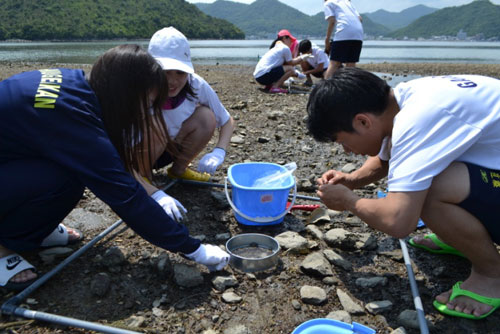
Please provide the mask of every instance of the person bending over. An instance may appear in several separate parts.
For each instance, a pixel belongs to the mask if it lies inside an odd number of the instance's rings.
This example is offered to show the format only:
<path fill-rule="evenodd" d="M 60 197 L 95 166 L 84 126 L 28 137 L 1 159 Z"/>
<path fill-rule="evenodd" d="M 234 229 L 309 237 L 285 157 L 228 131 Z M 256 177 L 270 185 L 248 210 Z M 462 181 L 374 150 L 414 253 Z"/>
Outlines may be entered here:
<path fill-rule="evenodd" d="M 155 129 L 168 133 L 161 114 L 161 106 L 165 103 L 168 90 L 167 79 L 157 61 L 139 46 L 130 44 L 116 47 L 103 54 L 93 66 L 88 80 L 82 70 L 68 69 L 45 69 L 18 74 L 0 82 L 0 185 L 0 286 L 15 290 L 23 289 L 37 278 L 33 266 L 16 253 L 43 247 L 64 245 L 79 238 L 74 232 L 63 235 L 60 223 L 78 203 L 86 186 L 124 220 L 134 231 L 152 244 L 170 251 L 183 253 L 189 258 L 206 266 L 211 270 L 220 270 L 228 263 L 229 255 L 217 246 L 200 244 L 200 241 L 190 236 L 186 227 L 174 221 L 167 211 L 147 193 L 133 176 L 146 157 L 137 153 L 140 139 L 153 138 Z"/>
<path fill-rule="evenodd" d="M 305 82 L 305 85 L 311 86 L 313 83 L 311 75 L 317 78 L 323 78 L 329 64 L 329 59 L 327 54 L 315 44 L 311 43 L 311 41 L 306 39 L 307 40 L 302 40 L 299 44 L 299 51 L 301 55 L 311 55 L 313 56 L 300 63 L 302 68 L 302 72 L 306 75 L 307 79 Z"/>
<path fill-rule="evenodd" d="M 384 80 L 369 72 L 356 68 L 341 68 L 330 79 L 322 81 L 312 90 L 308 103 L 308 130 L 318 141 L 341 143 L 345 151 L 370 156 L 358 170 L 348 174 L 333 170 L 326 171 L 318 180 L 318 195 L 328 208 L 336 210 L 349 210 L 369 225 L 396 238 L 404 238 L 415 230 L 420 216 L 438 238 L 413 238 L 411 243 L 433 251 L 443 248 L 457 252 L 470 260 L 472 265 L 469 277 L 435 298 L 434 305 L 440 312 L 455 316 L 477 319 L 486 317 L 500 306 L 500 257 L 495 244 L 500 244 L 500 225 L 498 221 L 500 197 L 500 81 L 492 78 L 472 75 L 456 75 L 427 77 L 402 83 L 391 89 Z M 386 198 L 372 199 L 360 197 L 352 190 L 388 176 L 388 194 Z"/>
<path fill-rule="evenodd" d="M 305 59 L 309 57 L 309 55 L 305 55 L 292 58 L 292 54 L 290 48 L 292 41 L 289 35 L 283 35 L 274 40 L 271 45 L 269 50 L 264 54 L 257 64 L 253 74 L 254 77 L 259 84 L 264 85 L 266 89 L 271 93 L 287 93 L 287 90 L 281 88 L 285 81 L 292 76 L 302 78 L 306 78 L 303 74 L 298 72 L 294 69 L 294 65 L 298 65 Z"/>

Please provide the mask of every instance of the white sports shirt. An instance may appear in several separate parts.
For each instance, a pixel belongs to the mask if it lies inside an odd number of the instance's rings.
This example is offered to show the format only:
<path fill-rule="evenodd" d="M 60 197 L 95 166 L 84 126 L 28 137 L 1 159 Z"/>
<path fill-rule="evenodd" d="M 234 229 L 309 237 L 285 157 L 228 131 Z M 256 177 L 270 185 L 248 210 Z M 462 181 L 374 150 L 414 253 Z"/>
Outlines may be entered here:
<path fill-rule="evenodd" d="M 359 18 L 360 16 L 358 12 L 349 0 L 329 0 L 324 3 L 324 8 L 325 20 L 333 16 L 336 21 L 335 29 L 333 39 L 334 41 L 351 40 L 363 40 L 363 29 L 362 24 Z"/>
<path fill-rule="evenodd" d="M 314 68 L 318 67 L 319 64 L 323 63 L 323 69 L 327 69 L 329 64 L 329 58 L 327 54 L 315 44 L 312 44 L 312 48 L 311 53 L 312 51 L 313 58 L 308 58 L 307 61 L 310 65 Z"/>
<path fill-rule="evenodd" d="M 274 47 L 267 51 L 262 57 L 257 64 L 253 74 L 254 78 L 258 78 L 265 74 L 269 72 L 274 68 L 282 65 L 286 62 L 292 61 L 292 54 L 290 48 L 283 43 L 277 42 Z"/>
<path fill-rule="evenodd" d="M 195 99 L 191 100 L 187 97 L 180 105 L 173 109 L 163 109 L 162 112 L 170 137 L 175 138 L 180 130 L 182 123 L 192 115 L 198 105 L 203 105 L 209 107 L 214 113 L 216 118 L 217 128 L 222 126 L 229 120 L 230 115 L 220 101 L 216 93 L 204 79 L 196 74 L 194 73 L 189 75 L 188 80 L 197 96 Z"/>
<path fill-rule="evenodd" d="M 389 160 L 388 187 L 391 192 L 421 191 L 429 188 L 434 177 L 439 174 L 454 161 L 467 162 L 496 170 L 500 169 L 500 80 L 482 76 L 464 75 L 428 77 L 399 84 L 393 90 L 400 109 L 394 120 L 392 138 L 386 142 L 391 148 L 383 147 L 378 156 L 383 160 Z M 386 153 L 390 151 L 390 156 Z"/>

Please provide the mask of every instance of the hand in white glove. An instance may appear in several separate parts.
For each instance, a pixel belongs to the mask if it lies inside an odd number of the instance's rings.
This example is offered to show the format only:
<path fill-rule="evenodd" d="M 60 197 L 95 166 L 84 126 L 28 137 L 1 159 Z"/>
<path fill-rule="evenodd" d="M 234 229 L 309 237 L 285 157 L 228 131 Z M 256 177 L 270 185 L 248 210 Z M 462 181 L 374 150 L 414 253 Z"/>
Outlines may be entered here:
<path fill-rule="evenodd" d="M 224 149 L 216 147 L 213 151 L 204 155 L 201 159 L 199 163 L 198 172 L 206 172 L 210 174 L 214 174 L 217 168 L 221 165 L 224 160 L 226 153 Z"/>
<path fill-rule="evenodd" d="M 304 54 L 300 56 L 301 60 L 306 60 L 314 57 L 314 55 L 307 53 L 305 54 Z"/>
<path fill-rule="evenodd" d="M 306 77 L 306 75 L 298 71 L 295 71 L 295 73 L 298 79 L 305 79 Z"/>
<path fill-rule="evenodd" d="M 154 193 L 151 196 L 156 202 L 160 204 L 168 215 L 173 219 L 177 221 L 182 221 L 183 217 L 180 211 L 181 209 L 185 214 L 188 211 L 184 207 L 179 201 L 163 192 L 162 190 L 159 190 Z"/>
<path fill-rule="evenodd" d="M 197 263 L 205 265 L 211 272 L 221 270 L 229 263 L 230 255 L 227 253 L 219 247 L 214 245 L 206 244 L 201 244 L 199 248 L 195 252 L 188 254 L 184 254 L 189 258 Z"/>

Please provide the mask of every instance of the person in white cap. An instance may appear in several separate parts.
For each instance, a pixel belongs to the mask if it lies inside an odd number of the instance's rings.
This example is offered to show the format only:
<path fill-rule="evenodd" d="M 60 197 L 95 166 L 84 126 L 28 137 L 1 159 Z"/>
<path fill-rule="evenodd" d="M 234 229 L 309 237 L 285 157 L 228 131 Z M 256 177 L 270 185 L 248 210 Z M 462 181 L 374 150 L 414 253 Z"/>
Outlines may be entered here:
<path fill-rule="evenodd" d="M 158 146 L 153 154 L 157 167 L 162 167 L 174 163 L 168 170 L 169 177 L 203 181 L 207 181 L 224 161 L 227 147 L 234 129 L 234 120 L 220 101 L 216 93 L 204 79 L 195 73 L 191 60 L 190 48 L 187 38 L 179 31 L 173 27 L 166 27 L 156 32 L 152 37 L 149 43 L 148 51 L 162 67 L 167 78 L 168 84 L 168 98 L 162 109 L 164 119 L 167 126 L 168 134 L 174 141 L 178 152 L 173 155 L 168 154 L 165 149 L 164 141 L 157 141 Z M 216 128 L 219 128 L 218 140 L 212 151 L 204 155 L 200 160 L 196 171 L 188 168 L 189 164 L 204 150 L 214 134 Z M 146 168 L 140 172 L 145 178 L 150 176 L 141 172 L 151 170 Z"/>

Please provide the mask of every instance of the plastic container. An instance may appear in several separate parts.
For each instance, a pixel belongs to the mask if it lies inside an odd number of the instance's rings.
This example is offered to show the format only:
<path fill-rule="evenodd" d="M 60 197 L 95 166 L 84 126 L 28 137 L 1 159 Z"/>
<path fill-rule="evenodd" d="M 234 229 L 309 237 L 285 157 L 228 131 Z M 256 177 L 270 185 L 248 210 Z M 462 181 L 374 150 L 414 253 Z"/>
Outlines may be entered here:
<path fill-rule="evenodd" d="M 272 225 L 281 223 L 288 212 L 295 202 L 296 194 L 296 183 L 291 171 L 283 166 L 274 163 L 258 162 L 250 162 L 231 165 L 228 170 L 228 175 L 225 179 L 225 190 L 227 199 L 235 214 L 235 217 L 238 222 L 245 225 Z M 272 178 L 272 182 L 264 183 L 255 186 L 256 181 L 273 175 L 281 175 L 278 179 Z M 291 204 L 287 210 L 287 203 L 289 194 L 292 187 L 294 190 Z M 228 190 L 228 179 L 232 186 L 232 193 L 230 197 Z"/>
<path fill-rule="evenodd" d="M 355 322 L 349 324 L 336 320 L 324 318 L 320 318 L 307 321 L 298 326 L 291 334 L 374 334 L 376 331 L 370 328 Z"/>

